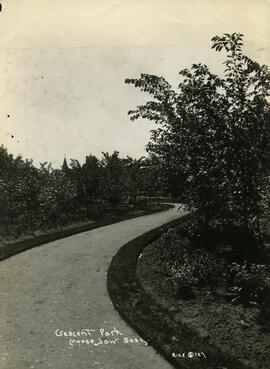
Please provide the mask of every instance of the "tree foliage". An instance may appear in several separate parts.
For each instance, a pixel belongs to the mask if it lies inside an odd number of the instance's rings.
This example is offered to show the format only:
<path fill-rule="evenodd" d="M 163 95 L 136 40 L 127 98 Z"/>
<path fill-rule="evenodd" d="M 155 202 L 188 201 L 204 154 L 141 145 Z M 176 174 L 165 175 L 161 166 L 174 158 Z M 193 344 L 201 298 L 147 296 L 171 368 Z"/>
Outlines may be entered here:
<path fill-rule="evenodd" d="M 31 160 L 24 160 L 21 156 L 13 157 L 2 145 L 0 147 L 0 237 L 15 236 L 65 225 L 71 222 L 99 217 L 104 217 L 112 215 L 118 211 L 124 212 L 137 205 L 139 196 L 153 194 L 153 187 L 148 184 L 149 175 L 151 175 L 150 162 L 144 159 L 121 158 L 116 150 L 113 154 L 104 153 L 101 159 L 91 154 L 86 157 L 83 165 L 77 159 L 71 159 L 69 165 L 65 158 L 61 169 L 53 169 L 50 163 L 40 163 L 40 167 L 35 167 Z M 154 182 L 149 179 L 149 183 Z"/>
<path fill-rule="evenodd" d="M 202 64 L 193 64 L 190 69 L 181 70 L 179 74 L 181 79 L 178 90 L 174 91 L 168 82 L 162 77 L 144 74 L 138 79 L 126 79 L 126 83 L 131 84 L 152 96 L 153 100 L 129 112 L 132 121 L 140 117 L 154 121 L 159 126 L 152 131 L 151 140 L 148 145 L 148 151 L 157 158 L 167 177 L 173 176 L 174 180 L 179 183 L 179 191 L 183 202 L 197 210 L 197 218 L 200 225 L 201 234 L 209 231 L 209 225 L 222 226 L 233 224 L 239 226 L 246 235 L 250 233 L 254 234 L 259 231 L 260 203 L 266 190 L 266 170 L 269 151 L 269 105 L 267 100 L 270 86 L 270 74 L 267 66 L 256 63 L 243 53 L 243 35 L 238 33 L 212 37 L 212 48 L 218 52 L 225 52 L 224 72 L 221 77 L 211 72 L 207 66 Z"/>

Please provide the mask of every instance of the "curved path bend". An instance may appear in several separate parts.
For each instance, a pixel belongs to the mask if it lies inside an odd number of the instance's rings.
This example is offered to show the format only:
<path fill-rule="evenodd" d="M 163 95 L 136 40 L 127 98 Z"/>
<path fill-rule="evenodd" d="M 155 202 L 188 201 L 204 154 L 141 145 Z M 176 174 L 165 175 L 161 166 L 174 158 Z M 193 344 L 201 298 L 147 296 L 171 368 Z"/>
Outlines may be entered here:
<path fill-rule="evenodd" d="M 72 369 L 168 369 L 172 367 L 149 346 L 136 342 L 124 343 L 124 338 L 138 338 L 137 334 L 121 319 L 111 302 L 106 287 L 106 274 L 112 258 L 121 246 L 147 231 L 179 217 L 184 213 L 174 208 L 163 212 L 132 219 L 82 233 L 35 248 L 0 262 L 0 369 Z M 90 343 L 69 343 L 70 337 L 55 335 L 57 328 L 57 333 L 90 329 L 95 330 L 90 337 L 81 336 L 75 339 L 95 339 Z M 115 344 L 99 344 L 100 330 L 111 332 L 114 328 L 118 331 L 107 337 L 112 340 L 118 338 Z"/>

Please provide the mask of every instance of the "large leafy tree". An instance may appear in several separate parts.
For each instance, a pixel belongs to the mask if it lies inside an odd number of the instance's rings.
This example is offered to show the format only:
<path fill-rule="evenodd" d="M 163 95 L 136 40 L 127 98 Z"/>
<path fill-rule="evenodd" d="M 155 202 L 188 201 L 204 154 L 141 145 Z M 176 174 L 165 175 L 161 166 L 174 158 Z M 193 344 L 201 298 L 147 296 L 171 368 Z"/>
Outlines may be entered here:
<path fill-rule="evenodd" d="M 178 184 L 182 201 L 196 210 L 201 236 L 209 233 L 209 226 L 224 226 L 230 224 L 237 225 L 247 235 L 259 232 L 260 203 L 262 195 L 265 191 L 265 175 L 267 155 L 269 148 L 267 133 L 269 129 L 269 105 L 267 101 L 270 85 L 270 76 L 268 67 L 255 62 L 242 53 L 243 35 L 238 33 L 213 37 L 213 50 L 226 52 L 225 69 L 222 77 L 212 73 L 205 64 L 193 64 L 190 69 L 180 71 L 181 79 L 178 90 L 174 91 L 168 82 L 162 77 L 142 73 L 140 79 L 126 79 L 126 83 L 131 84 L 150 94 L 154 99 L 129 112 L 132 120 L 142 117 L 157 122 L 157 128 L 152 131 L 151 141 L 148 145 L 148 151 L 157 158 L 167 177 L 172 176 Z"/>
<path fill-rule="evenodd" d="M 39 173 L 40 189 L 38 196 L 39 208 L 39 214 L 38 218 L 40 221 L 40 227 L 54 226 L 56 224 L 64 224 L 75 216 L 78 210 L 78 204 L 77 200 L 78 196 L 76 184 L 74 180 L 70 178 L 61 170 L 52 168 L 51 165 L 46 162 L 40 165 Z"/>
<path fill-rule="evenodd" d="M 108 201 L 113 205 L 118 205 L 122 203 L 127 195 L 126 182 L 126 175 L 125 164 L 124 160 L 119 157 L 119 151 L 114 151 L 111 155 L 107 152 L 102 152 L 103 156 L 101 160 L 102 174 L 101 186 L 102 188 L 102 197 Z"/>
<path fill-rule="evenodd" d="M 77 207 L 76 199 L 77 195 L 75 183 L 65 175 L 63 171 L 52 168 L 50 164 L 46 163 L 41 164 L 39 168 L 35 167 L 31 160 L 24 160 L 20 155 L 16 157 L 8 153 L 5 148 L 1 145 L 0 150 L 0 206 L 1 210 L 0 219 L 0 237 L 6 234 L 12 234 L 16 236 L 22 233 L 32 232 L 36 230 L 51 227 L 56 225 L 63 224 L 70 219 L 74 219 Z"/>
<path fill-rule="evenodd" d="M 94 200 L 100 197 L 101 193 L 101 164 L 96 156 L 90 154 L 90 155 L 86 156 L 85 162 L 82 166 L 82 173 L 84 189 L 84 204 L 86 205 L 87 213 L 87 217 L 91 216 L 90 215 L 90 210 L 93 205 Z"/>

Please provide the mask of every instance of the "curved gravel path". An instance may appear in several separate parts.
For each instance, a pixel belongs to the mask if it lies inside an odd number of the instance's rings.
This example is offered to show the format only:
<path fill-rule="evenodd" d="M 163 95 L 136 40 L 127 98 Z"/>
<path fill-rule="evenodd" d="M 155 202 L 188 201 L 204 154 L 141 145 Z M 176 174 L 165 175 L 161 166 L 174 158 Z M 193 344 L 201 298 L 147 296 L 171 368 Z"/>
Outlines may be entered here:
<path fill-rule="evenodd" d="M 0 262 L 0 369 L 43 369 L 47 368 L 60 369 L 145 369 L 168 369 L 172 367 L 150 347 L 140 340 L 136 333 L 121 319 L 111 303 L 106 287 L 106 273 L 113 256 L 121 246 L 147 231 L 182 215 L 175 206 L 174 209 L 121 222 L 58 240 L 25 252 Z M 82 332 L 76 337 L 64 336 L 62 331 Z M 125 337 L 135 339 L 127 343 Z M 104 333 L 113 331 L 109 337 Z M 94 332 L 83 329 L 95 330 Z M 79 340 L 84 342 L 74 343 Z"/>

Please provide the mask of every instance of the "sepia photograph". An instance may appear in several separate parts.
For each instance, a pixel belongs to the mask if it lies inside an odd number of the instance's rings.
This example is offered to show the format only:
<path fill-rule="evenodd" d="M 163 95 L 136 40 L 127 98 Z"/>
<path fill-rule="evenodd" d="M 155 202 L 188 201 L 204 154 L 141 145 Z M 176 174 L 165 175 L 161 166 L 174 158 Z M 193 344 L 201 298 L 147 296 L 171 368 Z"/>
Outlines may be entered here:
<path fill-rule="evenodd" d="M 0 206 L 0 369 L 269 369 L 270 363 L 270 0 L 0 0 Z"/>

